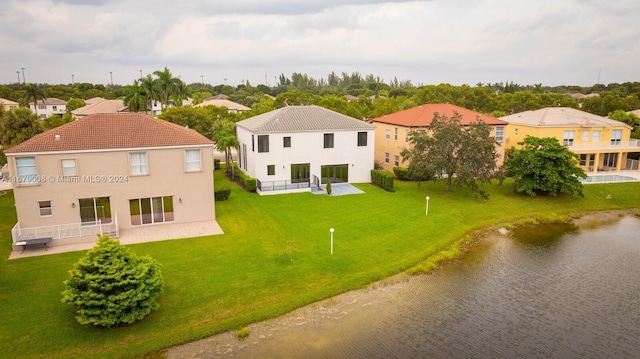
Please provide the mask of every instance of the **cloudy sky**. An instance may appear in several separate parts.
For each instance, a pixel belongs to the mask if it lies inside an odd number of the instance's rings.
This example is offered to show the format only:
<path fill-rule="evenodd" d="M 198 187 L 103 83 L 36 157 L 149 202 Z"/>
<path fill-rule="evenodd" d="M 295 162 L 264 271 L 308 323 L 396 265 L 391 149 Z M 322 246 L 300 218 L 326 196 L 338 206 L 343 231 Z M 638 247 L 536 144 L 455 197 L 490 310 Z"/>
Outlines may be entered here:
<path fill-rule="evenodd" d="M 326 78 L 329 73 L 357 72 L 379 76 L 387 83 L 394 78 L 418 84 L 450 83 L 455 85 L 511 81 L 521 84 L 561 85 L 568 84 L 588 86 L 598 83 L 640 81 L 640 0 L 436 0 L 413 1 L 393 0 L 14 0 L 1 0 L 0 13 L 0 83 L 22 82 L 22 67 L 27 82 L 54 83 L 86 82 L 108 84 L 130 84 L 135 77 L 168 67 L 172 73 L 188 83 L 199 82 L 236 85 L 248 80 L 252 85 L 273 85 L 279 74 L 305 73 L 314 78 Z"/>

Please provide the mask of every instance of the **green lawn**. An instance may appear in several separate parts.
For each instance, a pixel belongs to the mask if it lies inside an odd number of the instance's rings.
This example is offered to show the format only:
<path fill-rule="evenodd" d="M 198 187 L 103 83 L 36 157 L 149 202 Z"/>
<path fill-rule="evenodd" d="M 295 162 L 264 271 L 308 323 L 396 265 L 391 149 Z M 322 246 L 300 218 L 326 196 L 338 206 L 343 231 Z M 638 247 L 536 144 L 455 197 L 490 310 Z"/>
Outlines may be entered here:
<path fill-rule="evenodd" d="M 575 199 L 567 197 L 528 197 L 512 193 L 510 184 L 489 186 L 490 200 L 483 203 L 461 189 L 445 194 L 444 183 L 396 183 L 396 193 L 389 193 L 368 184 L 357 185 L 365 194 L 342 196 L 313 195 L 309 193 L 259 197 L 245 192 L 227 181 L 219 170 L 215 172 L 216 186 L 232 187 L 231 199 L 216 204 L 217 219 L 224 231 L 225 235 L 133 245 L 132 250 L 139 255 L 150 255 L 162 264 L 166 286 L 160 300 L 161 308 L 140 322 L 130 326 L 107 329 L 84 327 L 75 322 L 73 308 L 61 302 L 62 283 L 68 271 L 84 252 L 76 252 L 12 260 L 0 259 L 0 306 L 3 310 L 0 331 L 3 358 L 61 358 L 80 357 L 103 358 L 134 357 L 225 331 L 238 329 L 250 323 L 286 313 L 298 307 L 351 290 L 407 269 L 446 248 L 472 230 L 531 217 L 601 210 L 635 208 L 640 202 L 640 183 L 585 185 L 585 198 Z M 10 229 L 17 221 L 11 191 L 0 199 L 0 258 L 8 258 L 11 246 Z M 330 229 L 335 227 L 334 256 L 330 255 Z M 429 215 L 425 216 L 425 195 L 430 195 Z M 285 252 L 291 243 L 293 263 Z"/>

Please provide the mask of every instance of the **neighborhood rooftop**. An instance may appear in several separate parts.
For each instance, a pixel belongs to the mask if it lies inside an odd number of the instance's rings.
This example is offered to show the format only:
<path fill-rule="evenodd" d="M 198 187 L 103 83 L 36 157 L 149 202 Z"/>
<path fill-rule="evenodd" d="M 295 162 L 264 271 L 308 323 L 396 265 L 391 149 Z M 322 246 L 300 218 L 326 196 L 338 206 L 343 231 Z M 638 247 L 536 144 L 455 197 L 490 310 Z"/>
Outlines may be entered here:
<path fill-rule="evenodd" d="M 213 142 L 193 130 L 162 120 L 147 115 L 136 113 L 120 113 L 116 114 L 94 114 L 37 135 L 30 139 L 5 151 L 6 154 L 17 153 L 93 150 L 181 146 L 194 145 L 212 145 Z"/>
<path fill-rule="evenodd" d="M 506 122 L 491 116 L 478 113 L 478 112 L 450 104 L 425 104 L 419 106 L 397 112 L 372 119 L 371 121 L 407 127 L 417 128 L 430 126 L 435 113 L 446 116 L 450 118 L 456 113 L 460 115 L 460 124 L 464 126 L 481 121 L 490 125 L 506 125 Z"/>
<path fill-rule="evenodd" d="M 527 111 L 506 116 L 500 118 L 512 124 L 517 124 L 538 127 L 564 127 L 568 126 L 589 127 L 600 127 L 619 126 L 623 123 L 611 119 L 568 107 L 550 107 L 532 111 Z"/>
<path fill-rule="evenodd" d="M 237 126 L 245 128 L 253 132 L 259 132 L 263 133 L 272 132 L 295 132 L 314 131 L 337 130 L 352 130 L 356 129 L 371 130 L 376 127 L 363 121 L 314 105 L 309 106 L 291 106 L 285 107 L 238 122 Z"/>

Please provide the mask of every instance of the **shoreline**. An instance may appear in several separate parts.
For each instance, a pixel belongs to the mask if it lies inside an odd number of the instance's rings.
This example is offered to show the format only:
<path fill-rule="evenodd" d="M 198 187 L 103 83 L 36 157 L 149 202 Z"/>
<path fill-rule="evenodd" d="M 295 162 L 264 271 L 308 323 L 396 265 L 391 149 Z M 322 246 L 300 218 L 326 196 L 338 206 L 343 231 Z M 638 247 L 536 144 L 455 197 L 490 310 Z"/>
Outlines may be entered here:
<path fill-rule="evenodd" d="M 441 266 L 454 265 L 464 257 L 468 250 L 483 243 L 489 236 L 498 236 L 509 238 L 511 230 L 515 227 L 526 225 L 534 226 L 555 223 L 571 223 L 578 227 L 590 227 L 610 223 L 629 215 L 640 217 L 640 213 L 637 209 L 611 210 L 571 214 L 557 219 L 530 218 L 506 225 L 497 225 L 473 231 L 453 242 L 447 247 L 404 271 L 369 284 L 366 288 L 353 290 L 299 308 L 280 316 L 249 324 L 245 328 L 249 330 L 249 336 L 243 340 L 238 339 L 237 331 L 230 331 L 214 335 L 198 340 L 164 349 L 158 353 L 169 359 L 176 359 L 188 357 L 231 357 L 242 356 L 244 351 L 267 342 L 276 335 L 290 335 L 300 328 L 324 325 L 339 320 L 360 307 L 380 305 L 393 293 L 407 289 L 411 280 L 416 280 L 425 275 L 435 275 Z"/>

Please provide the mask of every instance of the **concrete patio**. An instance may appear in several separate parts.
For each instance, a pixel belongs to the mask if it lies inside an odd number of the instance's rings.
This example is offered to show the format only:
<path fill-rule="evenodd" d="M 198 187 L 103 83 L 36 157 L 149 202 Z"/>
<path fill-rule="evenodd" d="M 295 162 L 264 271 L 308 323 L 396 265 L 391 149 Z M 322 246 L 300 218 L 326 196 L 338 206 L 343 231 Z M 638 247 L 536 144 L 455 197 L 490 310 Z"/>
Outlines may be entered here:
<path fill-rule="evenodd" d="M 150 242 L 191 238 L 196 237 L 224 234 L 224 232 L 216 221 L 204 221 L 200 222 L 180 223 L 167 223 L 148 226 L 141 226 L 120 231 L 118 240 L 124 245 Z M 8 259 L 13 259 L 76 251 L 88 250 L 95 246 L 97 240 L 97 236 L 82 237 L 58 240 L 47 248 L 28 248 L 23 252 L 22 246 L 14 247 Z"/>

